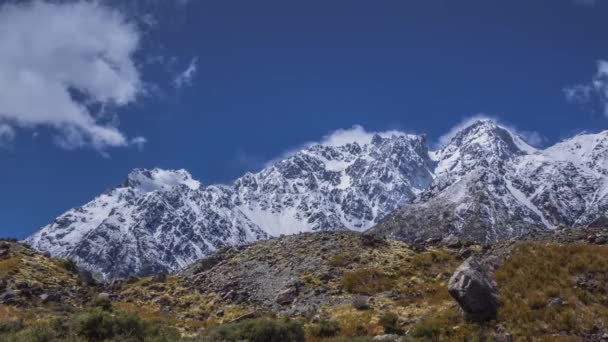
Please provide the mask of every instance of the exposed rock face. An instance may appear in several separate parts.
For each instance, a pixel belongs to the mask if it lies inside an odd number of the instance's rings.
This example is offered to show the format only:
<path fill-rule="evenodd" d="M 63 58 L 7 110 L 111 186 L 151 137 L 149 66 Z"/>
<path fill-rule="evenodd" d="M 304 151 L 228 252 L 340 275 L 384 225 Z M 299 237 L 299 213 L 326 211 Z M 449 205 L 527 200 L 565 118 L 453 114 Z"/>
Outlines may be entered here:
<path fill-rule="evenodd" d="M 203 186 L 183 170 L 134 170 L 121 185 L 103 194 L 81 207 L 69 210 L 27 240 L 29 244 L 56 257 L 71 258 L 104 280 L 179 270 L 223 247 L 246 244 L 262 239 L 304 232 L 351 230 L 364 231 L 372 227 L 369 234 L 409 241 L 439 239 L 452 234 L 462 241 L 490 243 L 519 236 L 534 230 L 549 230 L 561 225 L 575 226 L 586 225 L 608 213 L 608 132 L 579 135 L 542 150 L 530 146 L 515 133 L 489 120 L 479 120 L 455 134 L 448 143 L 437 151 L 429 151 L 425 136 L 397 133 L 378 135 L 355 142 L 326 143 L 308 147 L 256 173 L 247 173 L 232 184 Z"/>
<path fill-rule="evenodd" d="M 457 301 L 464 312 L 467 319 L 478 321 L 492 320 L 496 318 L 498 306 L 498 297 L 496 288 L 483 266 L 475 258 L 469 258 L 460 266 L 456 270 L 450 279 L 448 285 L 448 290 L 451 296 Z"/>
<path fill-rule="evenodd" d="M 51 302 L 60 303 L 64 305 L 82 306 L 82 304 L 90 299 L 90 288 L 79 279 L 77 270 L 67 267 L 63 260 L 52 259 L 32 249 L 18 243 L 0 241 L 0 250 L 5 251 L 4 256 L 0 258 L 0 305 L 10 305 L 28 308 Z"/>
<path fill-rule="evenodd" d="M 517 135 L 489 120 L 480 120 L 456 134 L 449 143 L 432 155 L 437 164 L 432 185 L 410 204 L 392 213 L 370 230 L 372 234 L 409 241 L 432 238 L 440 238 L 453 234 L 461 239 L 489 243 L 522 235 L 532 230 L 550 230 L 560 225 L 573 226 L 587 225 L 608 212 L 608 131 L 596 134 L 582 134 L 566 140 L 543 150 L 530 146 Z"/>
<path fill-rule="evenodd" d="M 298 295 L 298 289 L 296 286 L 292 286 L 280 291 L 277 295 L 275 299 L 275 302 L 280 305 L 288 305 L 293 303 L 297 297 Z"/>
<path fill-rule="evenodd" d="M 339 146 L 329 145 L 311 146 L 268 167 L 256 174 L 248 173 L 230 185 L 202 186 L 184 170 L 134 170 L 121 185 L 101 195 L 83 206 L 66 212 L 25 242 L 40 250 L 48 251 L 55 257 L 71 258 L 103 279 L 125 278 L 132 274 L 143 275 L 176 271 L 226 246 L 240 245 L 282 234 L 330 230 L 350 230 L 363 231 L 378 223 L 381 218 L 410 201 L 419 193 L 428 187 L 432 180 L 432 165 L 424 136 L 396 134 L 373 137 L 370 141 L 347 143 Z"/>

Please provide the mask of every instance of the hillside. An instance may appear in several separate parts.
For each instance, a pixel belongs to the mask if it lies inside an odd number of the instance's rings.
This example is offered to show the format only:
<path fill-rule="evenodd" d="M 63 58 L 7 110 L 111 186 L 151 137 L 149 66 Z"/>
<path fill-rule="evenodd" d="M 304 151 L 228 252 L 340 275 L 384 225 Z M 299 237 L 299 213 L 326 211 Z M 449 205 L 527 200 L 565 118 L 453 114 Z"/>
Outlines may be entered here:
<path fill-rule="evenodd" d="M 10 336 L 40 328 L 40 323 L 55 336 L 84 336 L 79 320 L 103 317 L 119 325 L 124 320 L 141 327 L 141 334 L 168 341 L 177 339 L 215 341 L 219 335 L 231 342 L 232 333 L 250 334 L 257 324 L 274 329 L 300 329 L 308 341 L 351 339 L 365 340 L 374 336 L 392 334 L 391 340 L 442 340 L 446 341 L 476 338 L 536 337 L 540 339 L 600 340 L 608 335 L 608 289 L 605 277 L 608 271 L 608 230 L 599 220 L 596 226 L 532 232 L 518 239 L 491 245 L 477 245 L 452 238 L 413 244 L 381 239 L 353 232 L 331 232 L 307 233 L 277 238 L 239 247 L 225 248 L 175 274 L 135 278 L 108 284 L 88 285 L 62 260 L 51 259 L 18 244 L 8 243 L 10 252 L 0 261 L 3 282 L 11 285 L 1 293 L 9 293 L 24 276 L 41 281 L 27 301 L 3 302 L 0 306 L 5 321 L 20 322 L 6 329 Z M 447 283 L 457 266 L 470 256 L 475 256 L 489 269 L 497 285 L 500 304 L 497 320 L 479 324 L 464 320 L 458 305 L 447 292 Z M 35 299 L 34 295 L 58 291 L 57 284 L 76 290 L 61 294 L 60 304 Z M 47 323 L 60 317 L 65 322 L 58 331 Z"/>

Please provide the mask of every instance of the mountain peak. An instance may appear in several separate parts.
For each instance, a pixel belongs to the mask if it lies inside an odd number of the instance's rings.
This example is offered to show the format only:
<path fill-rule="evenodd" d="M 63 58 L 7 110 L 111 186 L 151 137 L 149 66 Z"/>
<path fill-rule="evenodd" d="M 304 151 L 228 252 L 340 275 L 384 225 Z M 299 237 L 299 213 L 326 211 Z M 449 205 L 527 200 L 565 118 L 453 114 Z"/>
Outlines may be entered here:
<path fill-rule="evenodd" d="M 537 151 L 516 134 L 490 119 L 481 119 L 475 121 L 456 133 L 445 146 L 435 153 L 434 159 L 439 160 L 435 172 L 436 176 L 458 176 L 454 180 L 478 167 L 488 167 L 496 169 L 501 169 L 504 162 L 515 157 Z"/>
<path fill-rule="evenodd" d="M 130 187 L 141 192 L 151 192 L 159 190 L 166 190 L 181 185 L 185 185 L 191 189 L 195 190 L 200 187 L 200 182 L 193 179 L 189 172 L 183 169 L 175 170 L 166 170 L 158 168 L 150 169 L 145 169 L 139 168 L 131 171 L 128 176 L 124 184 L 125 187 Z"/>

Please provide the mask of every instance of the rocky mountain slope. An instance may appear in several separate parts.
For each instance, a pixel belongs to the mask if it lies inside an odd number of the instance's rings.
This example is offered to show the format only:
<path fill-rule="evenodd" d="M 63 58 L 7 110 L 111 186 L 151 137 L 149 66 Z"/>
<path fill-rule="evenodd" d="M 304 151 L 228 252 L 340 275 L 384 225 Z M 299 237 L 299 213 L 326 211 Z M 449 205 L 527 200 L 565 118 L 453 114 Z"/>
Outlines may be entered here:
<path fill-rule="evenodd" d="M 222 341 L 269 340 L 271 336 L 284 336 L 286 328 L 299 338 L 276 340 L 302 341 L 371 340 L 402 341 L 432 340 L 437 341 L 470 340 L 578 340 L 601 341 L 608 338 L 608 246 L 608 231 L 605 219 L 587 227 L 534 231 L 517 238 L 489 245 L 474 244 L 452 237 L 412 244 L 346 231 L 296 234 L 234 247 L 225 247 L 175 274 L 158 274 L 144 278 L 132 277 L 126 280 L 97 284 L 66 260 L 52 258 L 15 242 L 0 242 L 0 340 L 15 341 L 50 340 L 88 341 L 103 338 L 108 340 L 173 341 Z M 459 265 L 472 257 L 479 261 L 495 284 L 498 296 L 497 316 L 491 321 L 480 323 L 466 319 L 455 300 L 448 293 L 448 281 Z"/>
<path fill-rule="evenodd" d="M 283 234 L 311 231 L 334 230 L 365 230 L 394 209 L 410 201 L 432 181 L 431 165 L 424 137 L 412 135 L 376 136 L 365 144 L 351 143 L 340 146 L 316 145 L 299 152 L 255 174 L 248 173 L 229 186 L 218 185 L 202 186 L 185 171 L 149 170 L 134 170 L 123 184 L 103 194 L 81 207 L 70 210 L 25 241 L 39 250 L 49 251 L 53 256 L 71 258 L 103 279 L 124 278 L 131 274 L 147 274 L 177 270 L 223 246 L 238 245 Z"/>
<path fill-rule="evenodd" d="M 397 133 L 376 135 L 368 140 L 337 145 L 321 144 L 308 147 L 254 174 L 248 173 L 230 185 L 201 185 L 185 171 L 134 170 L 123 184 L 105 193 L 83 206 L 66 212 L 26 241 L 34 247 L 60 257 L 68 257 L 105 279 L 123 278 L 131 274 L 145 274 L 178 270 L 224 246 L 239 245 L 280 235 L 304 232 L 349 230 L 364 231 L 372 227 L 369 233 L 410 241 L 454 234 L 470 240 L 486 242 L 505 239 L 523 234 L 533 229 L 551 229 L 559 225 L 585 225 L 608 211 L 608 132 L 580 135 L 543 150 L 530 146 L 516 134 L 489 120 L 480 120 L 463 129 L 438 151 L 430 151 L 424 136 Z"/>
<path fill-rule="evenodd" d="M 552 229 L 560 225 L 586 225 L 606 213 L 606 195 L 608 159 L 608 131 L 597 134 L 582 134 L 540 151 L 530 146 L 513 133 L 489 120 L 480 120 L 456 134 L 448 144 L 433 154 L 437 164 L 434 180 L 430 188 L 419 195 L 414 201 L 386 217 L 368 233 L 405 240 L 425 239 L 453 234 L 469 240 L 486 242 L 506 239 L 523 234 L 534 229 Z"/>
<path fill-rule="evenodd" d="M 118 282 L 108 290 L 116 301 L 116 306 L 147 315 L 160 315 L 167 322 L 176 321 L 186 331 L 212 330 L 214 326 L 262 317 L 289 317 L 303 322 L 310 341 L 319 341 L 335 335 L 350 338 L 394 334 L 389 341 L 410 340 L 461 340 L 503 338 L 543 340 L 601 340 L 602 336 L 608 336 L 608 311 L 605 281 L 608 262 L 600 256 L 608 256 L 608 229 L 601 227 L 560 228 L 550 231 L 530 232 L 521 237 L 489 245 L 473 244 L 454 238 L 412 244 L 391 240 L 385 240 L 353 232 L 327 232 L 298 234 L 238 247 L 225 248 L 173 275 Z M 483 325 L 467 321 L 448 292 L 448 281 L 458 265 L 472 256 L 483 264 L 496 284 L 499 302 L 497 318 Z M 334 327 L 328 332 L 319 332 L 326 326 Z"/>

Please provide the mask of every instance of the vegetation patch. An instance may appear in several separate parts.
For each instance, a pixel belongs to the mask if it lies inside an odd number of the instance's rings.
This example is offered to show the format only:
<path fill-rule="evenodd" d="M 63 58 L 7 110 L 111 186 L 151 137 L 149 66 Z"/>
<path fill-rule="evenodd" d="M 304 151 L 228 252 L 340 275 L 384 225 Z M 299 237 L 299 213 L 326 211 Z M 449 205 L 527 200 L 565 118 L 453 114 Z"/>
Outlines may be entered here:
<path fill-rule="evenodd" d="M 596 327 L 608 330 L 608 246 L 601 246 L 581 244 L 527 243 L 516 247 L 511 256 L 500 266 L 495 275 L 500 295 L 499 321 L 505 322 L 516 336 L 527 336 L 560 333 L 567 335 L 590 332 Z"/>
<path fill-rule="evenodd" d="M 212 329 L 206 336 L 206 341 L 221 342 L 238 342 L 242 341 L 259 342 L 305 342 L 305 335 L 302 323 L 294 320 L 275 320 L 264 318 L 247 320 L 242 322 L 222 325 Z"/>
<path fill-rule="evenodd" d="M 369 295 L 373 295 L 379 292 L 390 290 L 394 284 L 393 280 L 380 270 L 373 268 L 367 268 L 349 272 L 345 272 L 343 276 L 342 283 L 346 290 L 351 293 Z"/>
<path fill-rule="evenodd" d="M 330 258 L 329 263 L 331 266 L 336 267 L 344 267 L 352 263 L 353 262 L 353 258 L 352 254 L 348 253 L 339 253 Z"/>
<path fill-rule="evenodd" d="M 17 256 L 6 259 L 0 261 L 0 277 L 5 277 L 11 274 L 18 272 L 20 268 L 21 262 L 21 258 Z"/>

